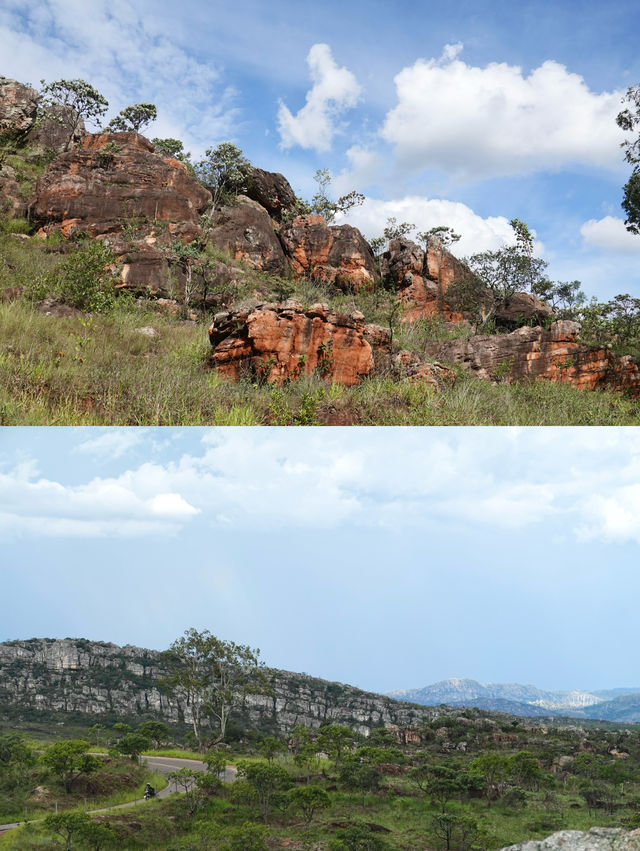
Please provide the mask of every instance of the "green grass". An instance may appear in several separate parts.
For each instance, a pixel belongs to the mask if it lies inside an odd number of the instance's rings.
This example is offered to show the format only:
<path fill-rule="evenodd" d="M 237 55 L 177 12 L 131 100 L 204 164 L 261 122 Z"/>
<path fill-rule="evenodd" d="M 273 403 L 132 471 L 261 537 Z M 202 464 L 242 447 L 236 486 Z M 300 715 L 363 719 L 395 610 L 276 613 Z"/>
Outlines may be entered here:
<path fill-rule="evenodd" d="M 122 305 L 111 313 L 57 318 L 44 315 L 22 300 L 0 305 L 0 335 L 5 343 L 0 353 L 0 425 L 491 425 L 637 425 L 640 421 L 638 404 L 614 392 L 584 392 L 568 386 L 546 382 L 493 385 L 463 372 L 453 387 L 435 393 L 425 384 L 405 384 L 383 376 L 366 379 L 355 388 L 330 385 L 317 376 L 304 377 L 281 389 L 246 379 L 233 384 L 204 366 L 209 349 L 205 323 L 185 323 L 153 310 L 149 305 L 137 303 Z M 137 329 L 151 325 L 158 335 L 149 339 Z"/>

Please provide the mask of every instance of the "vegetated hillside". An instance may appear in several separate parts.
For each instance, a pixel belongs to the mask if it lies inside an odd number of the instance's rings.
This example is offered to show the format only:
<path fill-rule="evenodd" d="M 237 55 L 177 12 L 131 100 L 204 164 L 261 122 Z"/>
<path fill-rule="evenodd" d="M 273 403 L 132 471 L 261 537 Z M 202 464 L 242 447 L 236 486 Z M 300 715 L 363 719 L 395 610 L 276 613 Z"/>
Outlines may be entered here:
<path fill-rule="evenodd" d="M 252 166 L 232 144 L 222 144 L 194 164 L 176 140 L 149 140 L 120 120 L 104 133 L 88 134 L 77 124 L 65 139 L 64 124 L 36 91 L 17 82 L 0 78 L 0 275 L 0 324 L 5 344 L 0 385 L 0 423 L 211 424 L 617 424 L 638 422 L 637 406 L 627 401 L 640 391 L 640 372 L 632 355 L 640 352 L 640 304 L 626 295 L 604 305 L 585 307 L 575 286 L 548 282 L 542 262 L 532 257 L 531 233 L 523 222 L 512 220 L 517 245 L 460 262 L 449 250 L 457 237 L 445 224 L 410 240 L 411 225 L 392 221 L 370 245 L 355 227 L 331 222 L 358 199 L 357 193 L 332 201 L 326 176 L 320 173 L 319 190 L 311 203 L 298 198 L 284 176 Z M 573 389 L 604 391 L 585 400 Z"/>
<path fill-rule="evenodd" d="M 602 691 L 559 691 L 541 690 L 534 686 L 506 683 L 493 683 L 483 684 L 471 679 L 452 678 L 418 689 L 392 691 L 391 696 L 425 705 L 435 705 L 446 703 L 455 706 L 465 706 L 509 712 L 516 715 L 533 717 L 542 715 L 553 716 L 581 717 L 624 722 L 635 722 L 640 720 L 640 695 L 637 689 L 617 689 Z"/>
<path fill-rule="evenodd" d="M 487 851 L 564 830 L 633 828 L 640 823 L 640 734 L 637 727 L 550 718 L 544 722 L 470 709 L 415 706 L 299 674 L 267 670 L 272 692 L 261 705 L 252 695 L 246 710 L 236 715 L 229 743 L 207 753 L 212 769 L 188 785 L 189 769 L 177 781 L 185 780 L 185 794 L 134 809 L 99 814 L 94 834 L 84 814 L 65 823 L 74 832 L 72 847 L 89 848 L 98 841 L 129 849 L 200 849 L 210 851 L 264 851 L 280 847 L 326 851 L 411 851 L 423 848 L 454 851 Z M 53 831 L 65 824 L 62 819 L 41 816 L 64 810 L 80 796 L 94 801 L 93 785 L 103 791 L 111 773 L 123 771 L 114 752 L 126 753 L 154 713 L 144 711 L 164 667 L 157 651 L 75 639 L 36 639 L 0 644 L 3 723 L 12 731 L 0 736 L 0 815 L 36 810 L 40 821 L 0 838 L 0 851 L 53 847 Z M 104 765 L 82 763 L 87 772 L 72 779 L 72 797 L 65 792 L 53 759 L 37 760 L 32 744 L 15 732 L 28 726 L 31 717 L 56 740 L 65 736 L 64 718 L 85 723 L 89 740 L 110 740 L 112 753 Z M 597 834 L 597 851 L 626 850 L 626 835 L 606 831 Z M 184 742 L 184 725 L 175 723 L 155 734 L 174 746 Z M 232 763 L 239 771 L 236 782 L 220 784 L 216 766 Z M 172 723 L 181 716 L 176 702 L 162 705 L 164 719 Z M 574 851 L 589 851 L 595 835 L 581 838 Z M 573 847 L 579 836 L 563 834 L 561 847 Z M 73 744 L 87 752 L 89 742 Z M 283 724 L 272 724 L 282 713 Z"/>

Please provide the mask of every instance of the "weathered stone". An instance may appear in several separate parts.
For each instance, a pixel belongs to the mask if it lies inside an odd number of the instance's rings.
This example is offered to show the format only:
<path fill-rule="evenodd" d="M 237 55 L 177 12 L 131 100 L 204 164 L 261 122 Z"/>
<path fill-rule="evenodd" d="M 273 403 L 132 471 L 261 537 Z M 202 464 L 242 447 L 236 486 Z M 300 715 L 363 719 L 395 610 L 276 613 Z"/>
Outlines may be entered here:
<path fill-rule="evenodd" d="M 332 283 L 344 290 L 356 292 L 371 287 L 378 278 L 371 249 L 359 230 L 349 225 L 329 226 L 322 216 L 312 214 L 297 217 L 280 228 L 279 236 L 294 273 L 301 278 L 305 276 L 326 283 Z"/>
<path fill-rule="evenodd" d="M 389 353 L 391 349 L 391 336 L 389 331 L 381 326 L 374 324 L 366 324 L 364 330 L 365 339 L 369 342 L 373 349 L 378 350 L 385 353 Z"/>
<path fill-rule="evenodd" d="M 17 180 L 15 171 L 12 166 L 6 164 L 0 164 L 0 216 L 8 215 L 12 218 L 25 216 L 27 212 L 27 200 L 24 195 L 20 185 Z"/>
<path fill-rule="evenodd" d="M 393 362 L 403 377 L 404 381 L 410 383 L 425 383 L 432 386 L 434 390 L 438 390 L 445 386 L 451 386 L 455 381 L 455 373 L 450 369 L 437 362 L 427 363 L 417 354 L 403 349 L 394 356 Z"/>
<path fill-rule="evenodd" d="M 230 252 L 234 259 L 242 260 L 253 268 L 276 274 L 283 274 L 287 268 L 287 263 L 281 246 L 268 213 L 257 203 L 248 199 L 240 199 L 238 204 L 224 207 L 215 213 L 209 238 L 212 245 Z"/>
<path fill-rule="evenodd" d="M 45 109 L 39 119 L 30 130 L 26 140 L 29 147 L 45 151 L 55 151 L 60 152 L 78 145 L 86 134 L 84 122 L 80 120 L 72 134 L 70 129 L 75 123 L 76 114 L 71 108 L 60 105 L 52 105 Z"/>
<path fill-rule="evenodd" d="M 640 830 L 626 831 L 620 828 L 611 828 L 593 827 L 587 832 L 572 830 L 559 831 L 542 840 L 531 840 L 509 846 L 501 851 L 640 851 Z"/>
<path fill-rule="evenodd" d="M 0 76 L 0 138 L 20 139 L 25 137 L 33 125 L 37 117 L 38 93 L 32 88 L 9 78 Z"/>
<path fill-rule="evenodd" d="M 254 200 L 267 210 L 270 216 L 278 221 L 282 220 L 282 212 L 294 210 L 296 201 L 296 196 L 288 181 L 282 174 L 265 171 L 252 166 L 247 191 L 248 197 Z"/>
<path fill-rule="evenodd" d="M 210 341 L 213 348 L 209 363 L 227 376 L 236 380 L 243 370 L 253 371 L 271 383 L 316 371 L 329 381 L 346 385 L 354 385 L 371 372 L 374 366 L 371 346 L 364 338 L 364 319 L 361 313 L 339 314 L 331 312 L 326 305 L 318 304 L 305 310 L 300 302 L 291 300 L 281 303 L 265 303 L 241 310 L 231 310 L 217 314 L 209 330 Z"/>
<path fill-rule="evenodd" d="M 554 315 L 553 311 L 546 302 L 531 293 L 515 293 L 505 303 L 498 305 L 493 316 L 498 326 L 513 330 L 525 324 L 534 325 L 542 325 L 552 319 Z"/>
<path fill-rule="evenodd" d="M 184 241 L 191 241 L 199 235 L 199 218 L 211 200 L 210 193 L 191 176 L 185 166 L 177 161 L 155 156 L 153 144 L 135 132 L 86 135 L 79 147 L 57 157 L 37 182 L 35 201 L 30 206 L 30 218 L 47 233 L 60 229 L 66 236 L 81 231 L 93 236 L 120 231 L 130 222 L 143 220 L 167 222 L 169 234 Z"/>
<path fill-rule="evenodd" d="M 414 242 L 404 237 L 390 239 L 388 249 L 383 255 L 381 261 L 382 273 L 395 284 L 399 298 L 406 304 L 405 320 L 410 322 L 440 314 L 446 321 L 459 322 L 463 319 L 460 313 L 450 310 L 446 303 L 445 293 L 452 282 L 459 279 L 467 269 L 452 255 L 444 249 L 429 247 L 426 252 Z"/>
<path fill-rule="evenodd" d="M 600 389 L 625 390 L 634 396 L 640 394 L 640 370 L 631 357 L 616 357 L 610 349 L 590 346 L 576 341 L 580 326 L 576 322 L 559 321 L 553 323 L 550 329 L 523 327 L 509 334 L 473 337 L 469 339 L 428 343 L 425 348 L 427 354 L 447 362 L 456 363 L 486 379 L 509 382 L 526 379 L 540 379 L 570 384 L 581 389 Z"/>

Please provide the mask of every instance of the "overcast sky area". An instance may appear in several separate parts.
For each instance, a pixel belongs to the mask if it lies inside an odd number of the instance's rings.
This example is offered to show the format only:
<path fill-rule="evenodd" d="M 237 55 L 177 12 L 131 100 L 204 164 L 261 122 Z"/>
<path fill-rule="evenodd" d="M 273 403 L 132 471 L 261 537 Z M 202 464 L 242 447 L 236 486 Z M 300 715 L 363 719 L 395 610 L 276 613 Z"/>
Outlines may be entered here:
<path fill-rule="evenodd" d="M 547 261 L 552 280 L 581 280 L 588 295 L 604 299 L 627 292 L 640 297 L 640 238 L 625 231 L 620 201 L 629 170 L 619 146 L 624 137 L 614 122 L 627 87 L 640 83 L 640 55 L 637 49 L 640 7 L 636 0 L 559 0 L 459 0 L 455 3 L 377 0 L 307 4 L 285 0 L 266 3 L 255 0 L 184 0 L 179 4 L 166 0 L 3 0 L 0 9 L 0 73 L 26 82 L 81 77 L 93 83 L 111 102 L 110 117 L 130 103 L 149 100 L 157 104 L 160 118 L 146 133 L 181 138 L 196 157 L 222 141 L 233 140 L 256 166 L 284 173 L 300 196 L 312 197 L 316 168 L 330 168 L 338 195 L 356 189 L 366 194 L 366 203 L 348 218 L 370 238 L 380 234 L 388 217 L 417 224 L 419 231 L 441 225 L 453 226 L 462 236 L 459 256 L 499 246 L 511 237 L 510 218 L 521 218 L 536 232 L 539 254 Z"/>
<path fill-rule="evenodd" d="M 608 688 L 640 685 L 637 667 L 637 602 L 640 596 L 640 429 L 436 429 L 120 429 L 32 428 L 0 431 L 0 527 L 2 606 L 0 639 L 78 637 L 164 649 L 188 628 L 207 629 L 219 637 L 260 648 L 267 664 L 377 691 L 418 687 L 452 676 L 533 684 L 547 688 Z"/>

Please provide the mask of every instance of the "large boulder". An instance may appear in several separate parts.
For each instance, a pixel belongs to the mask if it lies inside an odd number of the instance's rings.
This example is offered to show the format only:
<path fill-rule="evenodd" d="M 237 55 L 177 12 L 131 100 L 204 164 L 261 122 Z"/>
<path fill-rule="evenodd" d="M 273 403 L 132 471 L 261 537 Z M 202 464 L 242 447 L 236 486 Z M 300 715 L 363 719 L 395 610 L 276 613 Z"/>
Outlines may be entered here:
<path fill-rule="evenodd" d="M 24 139 L 36 121 L 39 95 L 34 89 L 12 79 L 0 76 L 0 139 Z"/>
<path fill-rule="evenodd" d="M 508 334 L 470 337 L 470 339 L 428 343 L 425 348 L 427 354 L 444 361 L 458 364 L 485 379 L 509 382 L 526 379 L 540 379 L 570 384 L 581 389 L 600 389 L 625 390 L 636 397 L 640 392 L 640 370 L 631 357 L 616 357 L 610 349 L 586 345 L 576 341 L 581 326 L 574 322 L 557 320 L 548 330 L 538 327 L 522 327 Z"/>
<path fill-rule="evenodd" d="M 296 196 L 288 181 L 282 174 L 269 172 L 252 166 L 247 189 L 247 196 L 265 208 L 271 217 L 280 222 L 283 213 L 295 209 Z"/>
<path fill-rule="evenodd" d="M 514 330 L 524 324 L 533 325 L 542 325 L 549 322 L 553 318 L 554 314 L 550 306 L 540 298 L 532 294 L 524 293 L 516 293 L 504 302 L 498 305 L 494 314 L 494 318 L 498 326 L 510 330 Z"/>
<path fill-rule="evenodd" d="M 212 199 L 210 193 L 193 178 L 182 163 L 155 155 L 153 144 L 136 132 L 88 134 L 78 147 L 57 157 L 38 180 L 35 200 L 30 206 L 30 218 L 47 234 L 60 229 L 67 237 L 78 231 L 94 237 L 103 234 L 118 232 L 132 223 L 147 221 L 164 223 L 170 235 L 185 242 L 195 239 L 200 234 L 199 219 Z"/>
<path fill-rule="evenodd" d="M 358 229 L 349 225 L 329 226 L 323 217 L 315 214 L 297 217 L 280 228 L 279 236 L 294 273 L 300 277 L 308 277 L 321 282 L 334 284 L 343 290 L 356 292 L 371 287 L 378 277 L 371 249 Z"/>
<path fill-rule="evenodd" d="M 235 205 L 223 207 L 214 214 L 209 239 L 210 244 L 230 252 L 234 259 L 242 260 L 253 268 L 276 274 L 283 274 L 287 268 L 287 261 L 267 211 L 256 202 L 241 196 Z"/>
<path fill-rule="evenodd" d="M 60 105 L 53 105 L 44 109 L 39 119 L 29 131 L 26 141 L 30 148 L 45 152 L 52 151 L 60 152 L 78 145 L 86 134 L 84 122 L 80 120 L 76 125 L 76 114 L 71 108 Z M 75 124 L 75 130 L 70 131 Z"/>
<path fill-rule="evenodd" d="M 263 303 L 251 308 L 224 311 L 216 315 L 208 333 L 213 349 L 209 364 L 231 379 L 238 379 L 243 372 L 253 373 L 270 382 L 279 382 L 316 371 L 326 380 L 345 385 L 356 385 L 373 370 L 374 364 L 371 347 L 365 338 L 364 316 L 357 312 L 347 315 L 332 312 L 326 305 L 317 304 L 305 310 L 300 301 L 290 300 L 283 303 Z"/>
<path fill-rule="evenodd" d="M 620 828 L 611 828 L 593 827 L 587 832 L 572 830 L 565 830 L 557 832 L 542 840 L 530 840 L 509 846 L 501 851 L 640 851 L 640 830 L 626 831 Z"/>

